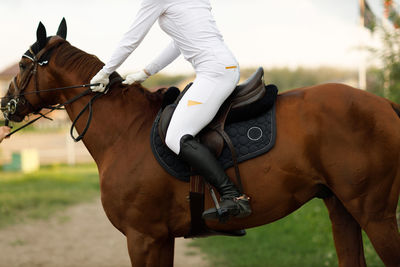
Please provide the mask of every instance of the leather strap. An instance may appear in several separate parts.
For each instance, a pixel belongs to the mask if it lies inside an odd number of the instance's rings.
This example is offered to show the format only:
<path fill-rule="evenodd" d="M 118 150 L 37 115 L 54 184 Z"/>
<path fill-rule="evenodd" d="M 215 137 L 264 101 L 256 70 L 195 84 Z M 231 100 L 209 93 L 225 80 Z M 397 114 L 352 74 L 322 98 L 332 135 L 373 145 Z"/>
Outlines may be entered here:
<path fill-rule="evenodd" d="M 236 151 L 228 135 L 223 129 L 219 128 L 220 129 L 216 129 L 216 130 L 222 137 L 225 141 L 231 153 L 232 157 L 233 164 L 234 166 L 237 184 L 239 190 L 241 194 L 244 194 L 243 186 L 242 184 L 240 172 L 238 164 Z"/>
<path fill-rule="evenodd" d="M 221 114 L 218 118 L 218 120 L 212 125 L 210 125 L 212 130 L 216 131 L 224 140 L 228 147 L 230 151 L 232 156 L 232 160 L 234 165 L 237 184 L 239 190 L 241 194 L 244 194 L 244 191 L 242 183 L 241 178 L 240 172 L 237 159 L 237 155 L 234 147 L 228 135 L 224 130 L 225 123 L 230 110 L 232 107 L 232 103 L 226 102 L 220 109 L 219 114 Z"/>
<path fill-rule="evenodd" d="M 204 194 L 204 187 L 205 189 L 204 179 L 202 176 L 198 175 L 194 175 L 190 177 L 190 192 L 194 192 Z"/>
<path fill-rule="evenodd" d="M 191 224 L 189 232 L 185 237 L 186 238 L 194 237 L 203 235 L 206 231 L 207 227 L 203 218 L 202 219 L 202 214 L 204 210 L 204 190 L 205 186 L 204 182 L 204 178 L 198 175 L 194 175 L 190 177 L 190 187 L 189 198 L 190 204 Z"/>
<path fill-rule="evenodd" d="M 89 101 L 86 105 L 80 112 L 74 120 L 70 129 L 70 135 L 72 139 L 76 142 L 78 142 L 83 139 L 90 126 L 92 118 L 93 112 L 92 106 L 94 101 L 105 94 L 117 83 L 119 83 L 123 81 L 123 80 L 119 75 L 118 73 L 114 72 L 110 75 L 110 81 L 108 85 L 106 87 L 105 93 L 96 93 Z M 88 110 L 88 116 L 87 120 L 86 125 L 82 132 L 79 136 L 75 137 L 73 134 L 73 130 L 76 124 L 86 110 Z M 92 93 L 91 89 L 88 89 L 81 94 L 75 97 L 63 105 L 66 105 L 71 103 L 75 101 L 81 97 L 89 94 Z"/>

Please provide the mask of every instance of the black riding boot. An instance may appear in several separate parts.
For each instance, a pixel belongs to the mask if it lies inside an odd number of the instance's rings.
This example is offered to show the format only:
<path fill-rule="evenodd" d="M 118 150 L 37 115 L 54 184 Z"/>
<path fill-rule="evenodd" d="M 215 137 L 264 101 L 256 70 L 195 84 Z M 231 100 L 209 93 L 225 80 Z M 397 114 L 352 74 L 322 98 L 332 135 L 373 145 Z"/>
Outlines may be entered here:
<path fill-rule="evenodd" d="M 251 215 L 251 210 L 247 196 L 242 197 L 235 185 L 225 173 L 222 167 L 214 155 L 210 152 L 208 148 L 201 144 L 190 135 L 184 135 L 180 141 L 180 151 L 179 156 L 196 170 L 202 176 L 206 179 L 206 181 L 215 187 L 219 193 L 221 197 L 220 207 L 223 214 L 218 214 L 217 210 L 214 208 L 208 210 L 203 213 L 203 219 L 214 219 L 225 220 L 232 216 L 239 218 L 245 217 Z"/>

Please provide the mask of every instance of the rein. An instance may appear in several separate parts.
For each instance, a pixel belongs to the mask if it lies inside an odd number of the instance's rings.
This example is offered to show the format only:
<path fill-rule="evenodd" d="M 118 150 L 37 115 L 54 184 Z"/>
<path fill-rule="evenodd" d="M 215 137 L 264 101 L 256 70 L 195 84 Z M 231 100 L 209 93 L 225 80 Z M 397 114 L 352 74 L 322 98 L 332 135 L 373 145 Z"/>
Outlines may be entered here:
<path fill-rule="evenodd" d="M 90 126 L 91 121 L 92 119 L 93 111 L 92 106 L 94 101 L 98 98 L 108 93 L 108 92 L 114 84 L 118 83 L 123 81 L 123 79 L 118 73 L 114 72 L 110 75 L 110 81 L 108 85 L 106 87 L 104 93 L 96 93 L 89 101 L 86 105 L 77 116 L 74 120 L 71 126 L 70 131 L 70 135 L 72 139 L 76 142 L 78 142 L 83 139 L 83 138 Z M 82 132 L 78 137 L 74 137 L 73 133 L 73 129 L 75 126 L 77 122 L 86 110 L 89 110 L 89 113 L 85 128 Z M 81 94 L 66 102 L 72 103 L 81 97 L 86 95 L 92 92 L 90 88 L 86 90 Z"/>
<path fill-rule="evenodd" d="M 104 93 L 96 93 L 89 101 L 86 105 L 80 112 L 74 120 L 71 126 L 70 131 L 70 135 L 72 139 L 76 142 L 81 141 L 89 128 L 92 119 L 93 111 L 93 102 L 100 97 L 106 94 L 115 83 L 123 81 L 123 79 L 118 75 L 111 79 L 109 84 L 108 84 Z M 70 104 L 87 95 L 93 93 L 90 88 L 77 95 L 65 102 L 52 107 L 46 107 L 51 110 L 43 114 L 38 113 L 40 116 L 29 122 L 17 129 L 8 134 L 6 137 L 9 137 L 15 133 L 28 126 L 34 123 L 42 118 L 47 118 L 46 114 L 47 115 L 54 111 L 62 108 L 69 104 Z M 73 133 L 73 129 L 78 121 L 87 109 L 89 113 L 85 128 L 82 132 L 78 137 L 74 137 Z M 87 88 L 87 87 L 99 85 L 98 83 L 94 84 L 86 84 L 75 86 L 64 87 L 45 90 L 39 92 L 51 91 L 72 89 L 79 88 Z M 6 120 L 6 126 L 8 126 L 8 120 Z M 34 91 L 30 93 L 35 93 Z"/>
<path fill-rule="evenodd" d="M 96 86 L 100 84 L 98 83 L 94 84 L 86 84 L 74 86 L 70 86 L 66 87 L 55 88 L 43 90 L 37 90 L 42 93 L 43 92 L 51 92 L 61 90 L 74 89 L 81 88 L 85 88 L 93 86 Z M 32 94 L 36 94 L 36 91 L 34 91 L 32 92 L 21 93 L 17 96 L 23 96 Z M 0 99 L 8 98 L 10 97 L 1 97 Z"/>
<path fill-rule="evenodd" d="M 40 116 L 31 121 L 27 123 L 15 130 L 14 130 L 7 135 L 6 137 L 9 137 L 15 133 L 32 124 L 38 120 L 42 118 L 47 118 L 46 114 L 47 115 L 54 111 L 55 110 L 61 109 L 63 107 L 73 102 L 86 95 L 90 93 L 92 91 L 90 89 L 86 90 L 82 93 L 63 103 L 53 107 L 47 107 L 47 109 L 51 109 L 49 111 L 43 114 L 39 113 L 41 114 L 38 113 Z M 72 87 L 74 88 L 78 88 L 91 86 L 84 84 L 86 85 L 74 86 Z M 9 121 L 10 120 L 6 119 L 5 124 L 7 127 Z M 36 92 L 31 92 L 34 93 Z"/>

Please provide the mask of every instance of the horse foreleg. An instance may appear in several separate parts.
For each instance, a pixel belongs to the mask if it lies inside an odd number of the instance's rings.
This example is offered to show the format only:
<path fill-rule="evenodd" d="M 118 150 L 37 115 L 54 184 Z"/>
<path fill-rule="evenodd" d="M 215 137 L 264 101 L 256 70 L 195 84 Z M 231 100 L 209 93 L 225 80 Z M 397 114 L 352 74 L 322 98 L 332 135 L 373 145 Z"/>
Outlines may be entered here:
<path fill-rule="evenodd" d="M 132 266 L 148 266 L 146 267 L 155 266 L 166 267 L 173 266 L 174 252 L 174 247 L 175 241 L 174 237 L 156 238 L 143 234 L 131 228 L 126 235 L 127 236 L 128 250 L 131 261 Z"/>
<path fill-rule="evenodd" d="M 335 195 L 324 200 L 326 206 L 327 206 L 332 224 L 333 235 L 337 254 L 339 262 L 339 266 L 344 267 L 351 267 L 366 266 L 365 258 L 364 255 L 361 228 L 359 224 L 345 208 Z"/>
<path fill-rule="evenodd" d="M 367 225 L 364 228 L 364 229 L 368 236 L 376 251 L 386 266 L 391 267 L 400 267 L 400 235 L 398 231 L 397 221 L 395 216 L 378 221 L 369 221 Z"/>

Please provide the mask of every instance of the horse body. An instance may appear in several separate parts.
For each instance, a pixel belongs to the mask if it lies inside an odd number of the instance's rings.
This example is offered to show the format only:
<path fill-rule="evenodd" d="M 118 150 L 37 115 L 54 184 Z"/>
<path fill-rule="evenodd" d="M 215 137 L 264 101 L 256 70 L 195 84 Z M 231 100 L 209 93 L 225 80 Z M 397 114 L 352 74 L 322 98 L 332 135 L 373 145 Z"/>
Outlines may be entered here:
<path fill-rule="evenodd" d="M 400 266 L 400 240 L 395 215 L 400 187 L 399 161 L 400 157 L 400 120 L 394 109 L 395 105 L 380 97 L 340 84 L 328 84 L 293 90 L 279 95 L 276 102 L 277 136 L 275 147 L 268 153 L 240 164 L 244 189 L 251 198 L 253 213 L 249 218 L 233 219 L 224 225 L 213 221 L 207 223 L 210 228 L 221 230 L 250 228 L 272 222 L 286 216 L 316 196 L 324 197 L 324 201 L 329 211 L 340 266 L 365 266 L 362 244 L 361 229 L 365 230 L 379 255 L 387 266 Z M 105 211 L 112 224 L 126 235 L 132 266 L 171 266 L 173 262 L 174 238 L 187 234 L 190 228 L 190 215 L 188 197 L 189 185 L 172 177 L 157 163 L 150 148 L 150 135 L 151 125 L 161 105 L 161 100 L 147 92 L 138 84 L 127 87 L 119 85 L 94 103 L 94 113 L 92 123 L 83 141 L 96 162 L 99 171 L 102 203 Z M 55 49 L 48 67 L 38 70 L 37 79 L 42 89 L 85 83 L 101 68 L 102 63 L 97 59 L 65 43 Z M 82 92 L 76 89 L 63 92 L 42 93 L 40 98 L 36 95 L 25 96 L 32 106 L 39 105 L 41 100 L 49 104 L 61 103 Z M 88 95 L 65 107 L 72 121 L 88 101 Z M 86 115 L 75 125 L 78 132 L 82 132 L 85 126 Z M 14 117 L 20 119 L 33 110 L 21 109 Z M 206 207 L 212 207 L 211 197 L 206 196 Z M 8 95 L 14 95 L 16 90 L 11 84 Z M 228 176 L 234 177 L 233 169 L 228 169 Z M 33 90 L 32 80 L 26 90 Z M 78 66 L 73 55 L 80 60 Z M 19 74 L 17 81 L 24 77 Z"/>
<path fill-rule="evenodd" d="M 277 138 L 275 147 L 267 154 L 240 164 L 244 188 L 251 198 L 254 213 L 251 217 L 223 224 L 208 222 L 210 228 L 222 230 L 249 228 L 273 222 L 289 214 L 320 193 L 324 188 L 329 188 L 333 195 L 324 200 L 330 212 L 339 259 L 350 262 L 347 266 L 363 266 L 361 228 L 367 230 L 369 222 L 389 217 L 395 222 L 395 213 L 399 191 L 399 179 L 398 170 L 400 139 L 400 120 L 394 111 L 390 102 L 362 91 L 339 84 L 329 84 L 295 90 L 279 95 L 277 102 Z M 97 124 L 93 124 L 84 141 L 96 160 L 99 168 L 103 206 L 111 222 L 127 236 L 130 247 L 132 262 L 142 257 L 147 263 L 156 258 L 163 264 L 172 260 L 170 255 L 162 257 L 166 251 L 173 252 L 173 238 L 185 235 L 190 227 L 190 215 L 187 197 L 189 190 L 188 184 L 178 181 L 165 172 L 156 161 L 149 146 L 151 126 L 160 104 L 152 102 L 139 90 L 130 88 L 122 100 L 115 100 L 113 96 L 100 101 L 95 105 L 108 105 L 103 114 L 99 111 L 93 121 L 102 122 L 112 108 L 114 114 L 111 119 L 124 118 L 128 123 L 110 128 L 117 136 L 113 142 L 106 142 L 114 135 L 100 136 Z M 102 142 L 114 144 L 106 150 L 94 152 L 89 147 L 97 148 Z M 138 253 L 138 240 L 151 243 L 141 249 L 145 252 Z M 212 207 L 212 201 L 208 195 L 205 206 Z M 157 257 L 142 254 L 154 250 Z M 387 222 L 384 227 L 380 227 L 380 235 L 385 234 Z M 234 178 L 234 173 L 231 168 L 227 173 Z M 399 251 L 399 247 L 394 247 L 393 252 Z M 76 114 L 71 114 L 71 119 L 75 118 Z M 100 127 L 110 127 L 103 123 Z M 367 232 L 369 236 L 375 235 Z"/>

